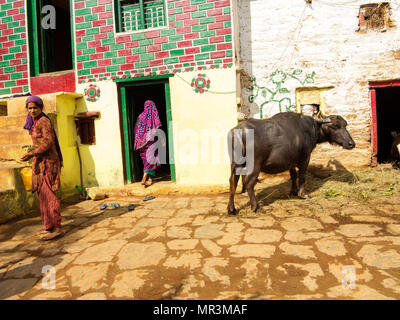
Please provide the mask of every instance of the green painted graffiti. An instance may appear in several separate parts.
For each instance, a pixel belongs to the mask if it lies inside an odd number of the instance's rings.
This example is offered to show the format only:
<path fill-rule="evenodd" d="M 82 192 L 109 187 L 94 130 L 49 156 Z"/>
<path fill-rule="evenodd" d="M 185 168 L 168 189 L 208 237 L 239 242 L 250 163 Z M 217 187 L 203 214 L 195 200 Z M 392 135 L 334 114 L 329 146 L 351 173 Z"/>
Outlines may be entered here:
<path fill-rule="evenodd" d="M 253 103 L 260 94 L 265 100 L 260 106 L 260 118 L 263 118 L 263 107 L 270 103 L 278 103 L 280 112 L 286 111 L 289 112 L 294 112 L 296 109 L 296 105 L 292 101 L 290 97 L 286 96 L 281 96 L 290 94 L 290 92 L 286 87 L 285 89 L 284 83 L 289 79 L 293 79 L 299 82 L 303 86 L 309 84 L 314 83 L 315 71 L 310 75 L 306 75 L 304 79 L 302 80 L 299 78 L 303 71 L 299 69 L 295 69 L 292 73 L 288 73 L 278 70 L 270 74 L 269 78 L 273 84 L 274 84 L 275 88 L 260 87 L 257 83 L 255 77 L 251 77 L 252 85 L 246 89 L 252 93 L 248 98 L 250 103 Z"/>

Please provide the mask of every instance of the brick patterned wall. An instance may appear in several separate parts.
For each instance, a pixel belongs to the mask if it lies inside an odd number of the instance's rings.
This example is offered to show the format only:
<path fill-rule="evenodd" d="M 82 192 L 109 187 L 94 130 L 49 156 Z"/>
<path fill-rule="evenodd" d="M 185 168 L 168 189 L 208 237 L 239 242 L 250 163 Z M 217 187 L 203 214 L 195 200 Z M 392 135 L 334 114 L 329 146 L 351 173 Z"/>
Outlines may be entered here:
<path fill-rule="evenodd" d="M 230 0 L 167 0 L 169 28 L 119 35 L 114 33 L 113 0 L 75 0 L 74 4 L 75 20 L 75 33 L 78 79 L 78 83 L 110 79 L 166 74 L 212 68 L 227 68 L 232 66 L 234 61 L 233 50 Z"/>
<path fill-rule="evenodd" d="M 27 41 L 24 0 L 0 0 L 0 95 L 17 94 L 29 92 L 28 81 L 28 64 Z"/>

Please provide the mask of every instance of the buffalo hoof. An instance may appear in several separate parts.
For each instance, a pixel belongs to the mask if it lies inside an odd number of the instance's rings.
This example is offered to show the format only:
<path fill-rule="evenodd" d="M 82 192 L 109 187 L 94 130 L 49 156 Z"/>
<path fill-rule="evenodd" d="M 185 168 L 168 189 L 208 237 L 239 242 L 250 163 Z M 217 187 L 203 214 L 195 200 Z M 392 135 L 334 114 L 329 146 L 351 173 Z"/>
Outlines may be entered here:
<path fill-rule="evenodd" d="M 300 194 L 297 196 L 301 199 L 311 199 L 311 196 L 307 194 L 302 194 L 304 195 Z"/>
<path fill-rule="evenodd" d="M 235 208 L 231 209 L 233 208 L 228 208 L 228 214 L 231 215 L 237 215 L 237 210 Z"/>
<path fill-rule="evenodd" d="M 297 197 L 298 195 L 298 191 L 291 191 L 289 195 L 289 197 Z"/>
<path fill-rule="evenodd" d="M 258 205 L 254 208 L 252 206 L 252 209 L 251 207 L 252 211 L 256 213 L 261 211 L 261 207 Z"/>

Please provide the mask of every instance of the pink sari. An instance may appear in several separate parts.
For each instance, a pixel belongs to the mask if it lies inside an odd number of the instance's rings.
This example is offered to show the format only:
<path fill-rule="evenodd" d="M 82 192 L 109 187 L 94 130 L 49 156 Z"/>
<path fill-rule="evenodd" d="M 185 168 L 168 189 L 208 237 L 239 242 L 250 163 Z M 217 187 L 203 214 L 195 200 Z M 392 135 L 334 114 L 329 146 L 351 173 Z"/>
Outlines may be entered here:
<path fill-rule="evenodd" d="M 154 145 L 155 141 L 151 141 L 152 135 L 155 129 L 157 129 L 161 126 L 161 122 L 159 118 L 158 111 L 153 101 L 147 100 L 144 106 L 144 110 L 139 116 L 136 124 L 135 131 L 135 135 L 134 150 L 139 150 L 140 156 L 143 161 L 144 165 L 143 172 L 154 176 L 154 170 L 161 165 Z"/>

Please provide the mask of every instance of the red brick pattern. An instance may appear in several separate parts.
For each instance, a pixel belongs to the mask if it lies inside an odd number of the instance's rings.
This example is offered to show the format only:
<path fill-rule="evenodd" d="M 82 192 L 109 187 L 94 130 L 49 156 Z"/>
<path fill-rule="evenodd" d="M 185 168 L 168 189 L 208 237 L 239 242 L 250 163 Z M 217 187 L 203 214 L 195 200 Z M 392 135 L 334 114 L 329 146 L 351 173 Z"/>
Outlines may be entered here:
<path fill-rule="evenodd" d="M 0 87 L 0 95 L 11 95 L 25 93 L 29 91 L 28 82 L 28 63 L 27 42 L 24 1 L 22 0 L 0 0 Z"/>
<path fill-rule="evenodd" d="M 113 0 L 80 0 L 74 2 L 77 54 L 78 82 L 95 81 L 109 79 L 146 76 L 207 69 L 212 68 L 227 68 L 233 66 L 233 52 L 231 16 L 232 10 L 230 0 L 168 0 L 168 27 L 138 32 L 124 33 L 114 33 L 112 10 Z"/>

